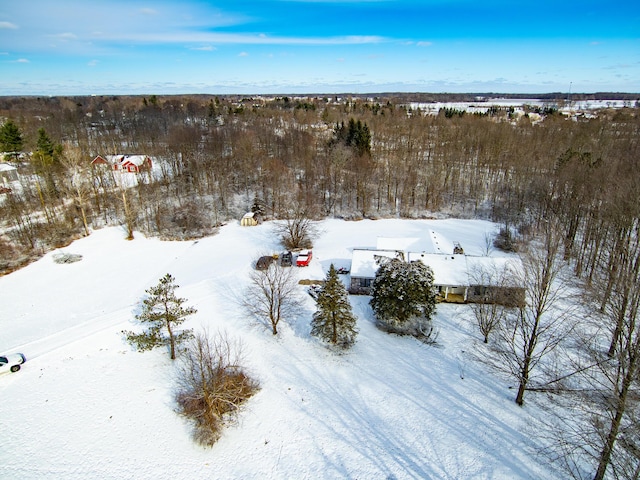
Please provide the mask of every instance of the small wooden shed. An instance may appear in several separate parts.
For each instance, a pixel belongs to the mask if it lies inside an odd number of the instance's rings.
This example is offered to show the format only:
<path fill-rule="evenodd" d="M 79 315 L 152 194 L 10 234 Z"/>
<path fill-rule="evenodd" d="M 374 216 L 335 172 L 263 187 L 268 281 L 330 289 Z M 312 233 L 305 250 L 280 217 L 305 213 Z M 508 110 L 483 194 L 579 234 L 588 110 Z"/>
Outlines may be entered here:
<path fill-rule="evenodd" d="M 260 220 L 259 215 L 254 212 L 247 212 L 242 218 L 240 222 L 241 226 L 257 226 L 260 222 Z"/>

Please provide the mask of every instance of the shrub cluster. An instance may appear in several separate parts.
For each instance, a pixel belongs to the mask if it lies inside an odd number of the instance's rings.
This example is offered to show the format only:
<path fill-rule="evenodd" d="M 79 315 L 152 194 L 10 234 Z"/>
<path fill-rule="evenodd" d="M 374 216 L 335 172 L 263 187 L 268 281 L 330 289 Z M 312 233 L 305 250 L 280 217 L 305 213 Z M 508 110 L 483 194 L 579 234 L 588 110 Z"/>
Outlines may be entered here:
<path fill-rule="evenodd" d="M 183 362 L 176 399 L 181 413 L 194 422 L 194 440 L 204 446 L 212 446 L 220 437 L 224 426 L 234 421 L 243 404 L 259 390 L 259 383 L 248 375 L 240 365 L 242 350 L 241 344 L 232 342 L 224 333 L 210 338 L 206 333 L 200 333 L 194 337 L 183 357 Z"/>

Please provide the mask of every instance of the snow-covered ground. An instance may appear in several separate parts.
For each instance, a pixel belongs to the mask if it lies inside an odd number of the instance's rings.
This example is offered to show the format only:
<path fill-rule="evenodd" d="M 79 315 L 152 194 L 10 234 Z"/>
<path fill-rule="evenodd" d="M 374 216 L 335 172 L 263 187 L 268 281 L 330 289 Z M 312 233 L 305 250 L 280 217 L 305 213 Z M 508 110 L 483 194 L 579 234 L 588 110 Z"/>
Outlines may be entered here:
<path fill-rule="evenodd" d="M 517 111 L 522 110 L 523 106 L 536 107 L 554 106 L 557 102 L 549 100 L 533 99 L 480 98 L 475 102 L 435 102 L 431 103 L 417 102 L 410 103 L 409 107 L 413 110 L 419 109 L 423 112 L 434 115 L 438 113 L 441 109 L 447 108 L 470 113 L 486 113 L 491 107 L 504 108 L 513 108 Z M 585 100 L 573 101 L 568 98 L 564 100 L 561 110 L 564 114 L 571 114 L 578 111 L 582 112 L 610 108 L 616 108 L 631 107 L 635 106 L 635 102 L 624 100 Z"/>
<path fill-rule="evenodd" d="M 437 347 L 428 347 L 412 339 L 388 335 L 375 328 L 367 297 L 350 297 L 361 329 L 354 349 L 337 356 L 308 335 L 315 302 L 299 287 L 305 306 L 272 336 L 268 328 L 247 317 L 240 304 L 255 257 L 280 250 L 270 222 L 254 228 L 228 224 L 215 236 L 191 242 L 163 242 L 138 235 L 130 242 L 121 228 L 105 228 L 63 249 L 84 258 L 72 264 L 55 264 L 52 252 L 37 262 L 0 279 L 0 353 L 23 352 L 28 360 L 19 373 L 0 376 L 0 479 L 149 479 L 250 478 L 457 479 L 547 479 L 564 477 L 537 453 L 540 445 L 533 434 L 543 413 L 533 402 L 522 409 L 515 404 L 509 382 L 469 356 L 484 349 L 465 305 L 439 305 L 435 322 L 440 331 Z M 209 450 L 192 443 L 190 422 L 174 413 L 174 367 L 164 349 L 138 354 L 121 338 L 120 330 L 135 328 L 133 317 L 146 290 L 167 273 L 171 273 L 180 287 L 176 293 L 198 309 L 186 326 L 225 331 L 245 344 L 245 365 L 261 383 L 261 390 L 248 403 L 237 424 L 227 428 L 218 443 Z M 323 279 L 330 264 L 349 267 L 352 247 L 375 246 L 377 236 L 425 236 L 432 230 L 463 245 L 467 254 L 480 255 L 486 250 L 486 232 L 494 233 L 497 227 L 489 222 L 462 220 L 392 220 L 351 222 L 325 220 L 310 267 L 295 269 L 300 278 Z"/>

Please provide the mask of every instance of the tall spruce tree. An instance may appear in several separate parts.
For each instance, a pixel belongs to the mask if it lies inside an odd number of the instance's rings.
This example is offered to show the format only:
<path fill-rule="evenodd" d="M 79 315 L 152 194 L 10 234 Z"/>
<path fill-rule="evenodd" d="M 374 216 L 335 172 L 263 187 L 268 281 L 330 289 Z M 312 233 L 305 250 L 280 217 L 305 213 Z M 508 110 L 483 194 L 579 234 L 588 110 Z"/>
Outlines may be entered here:
<path fill-rule="evenodd" d="M 430 338 L 433 333 L 431 318 L 435 311 L 435 294 L 433 286 L 433 274 L 432 269 L 419 261 L 409 262 L 394 258 L 383 263 L 377 271 L 372 287 L 372 299 L 370 303 L 379 326 L 390 332 L 402 334 L 409 334 L 421 338 Z"/>
<path fill-rule="evenodd" d="M 38 129 L 37 150 L 42 153 L 49 156 L 53 156 L 54 151 L 54 147 L 53 143 L 43 127 Z"/>
<path fill-rule="evenodd" d="M 189 315 L 196 313 L 196 308 L 182 306 L 186 299 L 176 297 L 175 292 L 176 286 L 174 277 L 167 273 L 156 286 L 146 290 L 148 297 L 143 300 L 142 312 L 135 317 L 140 322 L 149 324 L 148 330 L 140 334 L 130 331 L 123 331 L 128 342 L 135 346 L 138 350 L 144 351 L 165 345 L 170 345 L 170 356 L 173 361 L 176 357 L 176 345 L 191 337 L 191 330 L 175 331 L 175 327 L 183 323 Z M 162 332 L 166 329 L 167 336 Z"/>
<path fill-rule="evenodd" d="M 22 135 L 17 125 L 11 120 L 7 120 L 0 128 L 0 150 L 4 152 L 18 152 L 22 150 L 23 144 L 23 140 Z"/>
<path fill-rule="evenodd" d="M 60 166 L 60 158 L 64 149 L 61 144 L 54 144 L 43 127 L 38 130 L 37 147 L 32 159 L 35 163 L 36 172 L 44 177 L 46 184 L 46 195 L 52 197 L 60 197 L 60 192 L 57 184 L 55 172 Z"/>
<path fill-rule="evenodd" d="M 317 301 L 318 309 L 313 316 L 311 334 L 327 342 L 347 349 L 354 344 L 358 331 L 356 327 L 356 318 L 353 314 L 346 290 L 339 277 L 333 264 L 331 264 L 325 283 L 318 294 Z"/>

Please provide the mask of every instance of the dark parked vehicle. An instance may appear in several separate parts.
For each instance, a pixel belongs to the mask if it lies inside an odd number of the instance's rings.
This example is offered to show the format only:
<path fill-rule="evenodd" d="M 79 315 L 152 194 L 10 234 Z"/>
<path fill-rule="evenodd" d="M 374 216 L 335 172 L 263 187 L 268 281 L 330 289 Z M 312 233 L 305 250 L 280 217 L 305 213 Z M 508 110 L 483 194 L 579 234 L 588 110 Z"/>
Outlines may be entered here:
<path fill-rule="evenodd" d="M 255 269 L 260 270 L 267 270 L 271 264 L 276 260 L 273 256 L 262 256 L 257 260 Z"/>
<path fill-rule="evenodd" d="M 293 262 L 293 257 L 291 251 L 286 251 L 288 252 L 283 253 L 281 257 L 280 262 L 281 266 L 285 267 L 289 267 L 292 266 Z"/>

